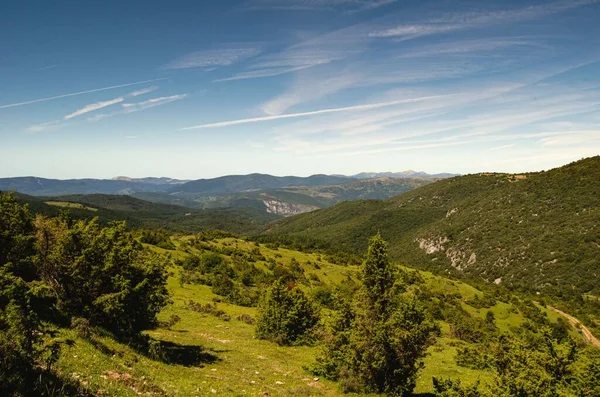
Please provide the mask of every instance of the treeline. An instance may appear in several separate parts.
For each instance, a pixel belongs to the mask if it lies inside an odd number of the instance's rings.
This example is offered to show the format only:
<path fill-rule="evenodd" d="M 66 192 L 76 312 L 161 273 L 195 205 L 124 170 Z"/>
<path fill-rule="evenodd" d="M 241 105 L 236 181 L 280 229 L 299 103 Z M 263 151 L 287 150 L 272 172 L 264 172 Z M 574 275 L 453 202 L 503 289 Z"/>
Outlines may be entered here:
<path fill-rule="evenodd" d="M 164 259 L 144 249 L 127 229 L 124 222 L 115 222 L 106 227 L 101 227 L 96 220 L 74 220 L 66 212 L 55 218 L 31 215 L 26 205 L 19 204 L 13 195 L 0 193 L 0 395 L 51 395 L 60 390 L 64 395 L 71 386 L 73 395 L 85 392 L 54 375 L 52 365 L 59 357 L 61 345 L 74 342 L 56 338 L 56 328 L 71 326 L 86 336 L 89 330 L 98 327 L 113 334 L 116 339 L 125 340 L 142 348 L 150 344 L 148 338 L 141 337 L 141 331 L 155 327 L 157 323 L 156 314 L 170 301 L 166 285 L 167 276 Z"/>

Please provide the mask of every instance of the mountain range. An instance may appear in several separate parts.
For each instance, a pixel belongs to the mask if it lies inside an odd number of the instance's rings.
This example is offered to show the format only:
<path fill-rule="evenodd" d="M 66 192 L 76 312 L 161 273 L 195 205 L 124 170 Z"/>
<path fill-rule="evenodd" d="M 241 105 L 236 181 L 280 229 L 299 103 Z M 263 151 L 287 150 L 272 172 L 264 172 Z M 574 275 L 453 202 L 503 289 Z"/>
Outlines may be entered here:
<path fill-rule="evenodd" d="M 455 175 L 451 174 L 430 175 L 420 172 L 407 171 L 398 173 L 364 173 L 351 176 L 318 174 L 307 177 L 286 176 L 281 177 L 265 174 L 231 175 L 208 179 L 190 180 L 181 180 L 164 177 L 131 178 L 124 176 L 120 176 L 110 179 L 69 179 L 65 180 L 41 178 L 33 176 L 6 178 L 0 178 L 0 191 L 14 191 L 26 194 L 40 196 L 56 196 L 72 194 L 130 194 L 142 192 L 162 192 L 171 194 L 184 193 L 190 193 L 207 196 L 222 195 L 250 191 L 276 189 L 287 187 L 340 185 L 358 179 L 387 177 L 394 178 L 433 178 L 437 179 Z"/>

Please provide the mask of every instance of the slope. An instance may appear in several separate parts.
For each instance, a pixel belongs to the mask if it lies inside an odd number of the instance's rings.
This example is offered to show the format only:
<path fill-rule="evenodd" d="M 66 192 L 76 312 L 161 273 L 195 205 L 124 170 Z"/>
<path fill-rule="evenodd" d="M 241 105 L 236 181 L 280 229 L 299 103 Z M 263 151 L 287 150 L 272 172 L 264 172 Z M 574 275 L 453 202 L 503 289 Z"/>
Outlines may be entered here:
<path fill-rule="evenodd" d="M 226 297 L 215 294 L 209 285 L 181 280 L 184 269 L 176 263 L 191 256 L 215 252 L 236 270 L 242 256 L 261 272 L 272 273 L 268 268 L 272 262 L 291 270 L 292 257 L 302 270 L 297 283 L 309 294 L 315 296 L 322 290 L 357 281 L 358 267 L 337 265 L 320 254 L 302 252 L 260 244 L 234 238 L 211 238 L 206 235 L 173 237 L 176 250 L 151 249 L 174 258 L 168 285 L 174 302 L 159 315 L 165 325 L 147 333 L 163 345 L 171 360 L 154 360 L 100 333 L 82 339 L 74 330 L 61 329 L 61 337 L 76 341 L 65 349 L 56 365 L 59 374 L 77 381 L 89 393 L 98 394 L 101 389 L 106 395 L 132 396 L 140 394 L 178 396 L 206 395 L 343 396 L 336 383 L 314 377 L 307 369 L 314 361 L 320 346 L 282 347 L 267 341 L 256 339 L 251 319 L 256 318 L 256 308 L 228 303 Z M 407 288 L 428 296 L 432 304 L 444 299 L 441 304 L 463 309 L 472 320 L 483 322 L 488 311 L 494 312 L 496 328 L 503 333 L 530 321 L 527 317 L 532 310 L 551 325 L 556 323 L 558 316 L 547 308 L 530 306 L 514 297 L 511 302 L 493 301 L 483 307 L 478 302 L 486 296 L 482 292 L 468 285 L 424 272 L 413 272 L 403 267 L 414 280 Z M 456 338 L 448 322 L 440 320 L 441 332 L 425 359 L 424 368 L 417 382 L 416 395 L 425 396 L 432 392 L 432 376 L 460 378 L 464 385 L 478 380 L 491 381 L 491 371 L 467 368 L 457 363 L 458 352 L 461 348 L 478 345 Z M 200 311 L 192 309 L 199 304 L 213 306 L 215 311 Z M 570 329 L 569 334 L 580 341 L 581 337 L 576 330 Z M 324 307 L 324 318 L 332 313 Z M 168 323 L 173 318 L 180 318 L 174 323 Z"/>
<path fill-rule="evenodd" d="M 314 175 L 307 177 L 298 177 L 292 176 L 280 177 L 264 174 L 250 174 L 248 175 L 232 175 L 209 179 L 202 179 L 188 182 L 180 186 L 172 188 L 169 192 L 202 194 L 207 196 L 229 194 L 251 190 L 272 189 L 291 186 L 313 186 L 339 184 L 348 182 L 349 178 L 340 176 Z"/>
<path fill-rule="evenodd" d="M 102 223 L 119 220 L 125 220 L 130 227 L 163 228 L 176 232 L 191 233 L 207 230 L 222 230 L 235 233 L 253 233 L 263 228 L 268 223 L 279 218 L 277 215 L 266 213 L 253 208 L 198 209 L 194 210 L 174 205 L 157 204 L 127 196 L 95 194 L 91 195 L 72 195 L 52 197 L 39 197 L 17 194 L 18 200 L 28 204 L 33 213 L 38 213 L 50 216 L 55 216 L 65 209 L 69 211 L 74 218 L 80 218 L 89 219 L 97 216 Z"/>
<path fill-rule="evenodd" d="M 353 252 L 363 252 L 367 237 L 379 231 L 389 243 L 392 257 L 426 268 L 447 271 L 474 279 L 500 283 L 509 287 L 561 296 L 589 292 L 596 294 L 600 291 L 600 224 L 600 157 L 593 157 L 545 172 L 518 175 L 502 174 L 481 174 L 464 176 L 440 181 L 388 200 L 347 202 L 330 208 L 282 220 L 268 228 L 265 234 L 301 236 L 319 239 L 337 248 Z"/>
<path fill-rule="evenodd" d="M 208 196 L 203 193 L 173 193 L 143 192 L 131 194 L 132 196 L 146 200 L 160 203 L 186 206 L 192 208 L 252 207 L 268 212 L 284 216 L 289 216 L 331 206 L 344 201 L 364 199 L 378 199 L 389 198 L 436 181 L 432 178 L 385 178 L 354 180 L 342 184 L 318 186 L 293 186 L 276 189 L 258 190 L 212 196 Z"/>

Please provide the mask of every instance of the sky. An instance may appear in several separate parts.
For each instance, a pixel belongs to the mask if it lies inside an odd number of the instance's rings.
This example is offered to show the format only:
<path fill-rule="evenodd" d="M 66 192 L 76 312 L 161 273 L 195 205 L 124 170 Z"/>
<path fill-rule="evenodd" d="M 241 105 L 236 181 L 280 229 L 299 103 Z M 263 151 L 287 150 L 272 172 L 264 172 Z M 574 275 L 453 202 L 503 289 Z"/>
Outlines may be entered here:
<path fill-rule="evenodd" d="M 94 178 L 164 176 L 185 179 L 207 178 L 230 174 L 267 173 L 275 175 L 348 174 L 414 169 L 432 173 L 519 172 L 545 170 L 600 153 L 600 0 L 515 1 L 511 0 L 446 1 L 434 0 L 336 0 L 70 1 L 4 0 L 0 17 L 0 177 Z"/>

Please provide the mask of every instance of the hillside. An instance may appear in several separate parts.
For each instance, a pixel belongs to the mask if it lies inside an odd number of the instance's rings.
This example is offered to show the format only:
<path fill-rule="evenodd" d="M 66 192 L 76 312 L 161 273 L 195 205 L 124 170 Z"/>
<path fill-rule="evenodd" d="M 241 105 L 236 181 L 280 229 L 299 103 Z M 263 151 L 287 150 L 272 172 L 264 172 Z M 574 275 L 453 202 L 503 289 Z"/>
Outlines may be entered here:
<path fill-rule="evenodd" d="M 385 178 L 425 178 L 436 179 L 449 178 L 459 176 L 458 174 L 445 173 L 433 174 L 429 174 L 422 171 L 407 170 L 400 172 L 364 172 L 350 176 L 353 178 L 360 179 Z"/>
<path fill-rule="evenodd" d="M 78 382 L 82 390 L 93 394 L 102 389 L 106 395 L 133 396 L 138 394 L 178 396 L 204 395 L 343 396 L 338 384 L 315 376 L 308 370 L 320 350 L 320 345 L 286 347 L 254 338 L 257 308 L 231 303 L 228 297 L 216 294 L 210 285 L 206 285 L 209 275 L 192 282 L 188 281 L 190 275 L 180 264 L 190 257 L 217 253 L 234 271 L 235 286 L 250 294 L 260 286 L 245 288 L 239 281 L 241 264 L 249 260 L 255 274 L 273 275 L 273 263 L 292 271 L 294 261 L 300 265 L 294 272 L 297 284 L 308 294 L 323 302 L 323 292 L 350 286 L 357 282 L 358 266 L 336 265 L 325 256 L 250 242 L 238 239 L 200 235 L 172 238 L 177 250 L 167 250 L 151 247 L 154 251 L 170 255 L 175 262 L 169 269 L 171 276 L 167 282 L 174 302 L 158 316 L 164 325 L 147 333 L 161 343 L 172 358 L 164 361 L 154 360 L 128 346 L 100 333 L 84 339 L 73 330 L 62 329 L 59 336 L 74 340 L 73 345 L 65 349 L 56 365 L 57 372 Z M 407 292 L 419 294 L 444 312 L 459 310 L 465 320 L 481 326 L 489 311 L 494 314 L 495 332 L 509 332 L 535 320 L 557 325 L 560 317 L 551 310 L 514 298 L 507 302 L 484 299 L 487 295 L 469 285 L 439 277 L 427 272 L 415 272 L 402 268 L 411 278 Z M 491 382 L 493 375 L 491 369 L 476 369 L 460 364 L 461 350 L 480 346 L 456 336 L 455 325 L 447 320 L 440 320 L 440 335 L 429 349 L 414 395 L 427 396 L 433 391 L 432 377 L 460 379 L 466 386 L 480 380 L 485 383 Z M 567 333 L 581 344 L 584 338 L 574 328 Z M 332 311 L 324 306 L 324 316 L 330 318 Z M 169 321 L 174 318 L 180 319 L 171 325 Z"/>
<path fill-rule="evenodd" d="M 341 202 L 362 199 L 381 199 L 395 196 L 433 182 L 437 179 L 427 178 L 384 178 L 353 180 L 342 184 L 319 186 L 294 186 L 277 189 L 255 190 L 231 194 L 213 195 L 208 196 L 203 193 L 172 193 L 142 192 L 133 194 L 134 197 L 159 203 L 179 205 L 196 208 L 251 207 L 264 211 L 284 216 L 288 216 L 306 212 L 321 208 L 326 208 Z"/>
<path fill-rule="evenodd" d="M 593 157 L 545 172 L 518 175 L 502 174 L 477 174 L 442 180 L 388 200 L 345 202 L 330 208 L 285 219 L 269 227 L 265 233 L 275 239 L 277 235 L 303 236 L 325 241 L 329 246 L 353 252 L 362 252 L 366 247 L 367 237 L 379 231 L 390 244 L 390 253 L 392 257 L 420 267 L 451 272 L 466 277 L 524 290 L 568 297 L 574 292 L 597 295 L 600 291 L 600 225 L 600 157 Z"/>
<path fill-rule="evenodd" d="M 20 193 L 38 196 L 55 196 L 75 194 L 128 194 L 136 192 L 150 192 L 165 191 L 176 185 L 185 182 L 166 178 L 144 178 L 140 179 L 122 178 L 124 177 L 109 180 L 99 179 L 74 179 L 66 180 L 50 179 L 34 177 L 17 177 L 15 178 L 0 178 L 0 191 L 15 191 Z"/>
<path fill-rule="evenodd" d="M 163 228 L 178 232 L 193 233 L 203 230 L 222 230 L 235 233 L 249 233 L 260 230 L 268 223 L 279 218 L 277 215 L 271 214 L 251 208 L 198 209 L 194 210 L 178 206 L 153 203 L 128 196 L 95 194 L 91 195 L 72 195 L 52 197 L 39 197 L 17 194 L 20 201 L 28 204 L 33 213 L 39 213 L 50 216 L 57 216 L 62 209 L 68 210 L 74 218 L 87 219 L 98 217 L 102 223 L 118 220 L 125 220 L 130 227 Z"/>
<path fill-rule="evenodd" d="M 302 177 L 290 176 L 280 177 L 264 174 L 250 174 L 248 175 L 232 175 L 209 179 L 203 179 L 191 181 L 171 189 L 170 193 L 193 193 L 207 196 L 228 194 L 253 190 L 273 189 L 294 186 L 317 186 L 347 183 L 350 178 L 341 176 L 315 175 L 307 177 Z"/>

